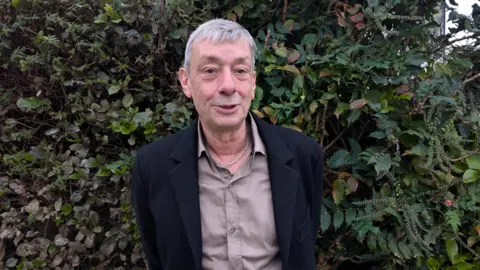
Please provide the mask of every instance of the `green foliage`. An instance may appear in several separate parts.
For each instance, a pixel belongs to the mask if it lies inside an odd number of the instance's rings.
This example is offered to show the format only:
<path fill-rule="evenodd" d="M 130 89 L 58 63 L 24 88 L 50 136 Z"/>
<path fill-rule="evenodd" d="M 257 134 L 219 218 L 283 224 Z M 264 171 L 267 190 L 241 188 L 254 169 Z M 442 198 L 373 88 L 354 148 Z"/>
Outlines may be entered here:
<path fill-rule="evenodd" d="M 390 0 L 346 1 L 246 1 L 118 1 L 72 1 L 0 0 L 0 171 L 1 224 L 0 235 L 0 266 L 15 269 L 54 268 L 103 269 L 144 267 L 137 228 L 130 202 L 128 186 L 136 150 L 142 145 L 183 129 L 196 116 L 192 103 L 184 98 L 175 74 L 182 63 L 186 39 L 196 26 L 208 19 L 221 17 L 239 21 L 253 34 L 258 48 L 256 54 L 257 88 L 252 110 L 267 121 L 303 132 L 326 147 L 325 189 L 317 245 L 319 269 L 371 262 L 384 269 L 478 269 L 480 258 L 480 180 L 480 85 L 475 77 L 480 71 L 480 53 L 468 47 L 451 47 L 447 36 L 434 35 L 438 27 L 434 15 L 443 1 Z M 453 12 L 449 19 L 459 27 L 451 32 L 467 29 L 478 42 L 477 17 L 468 18 Z"/>

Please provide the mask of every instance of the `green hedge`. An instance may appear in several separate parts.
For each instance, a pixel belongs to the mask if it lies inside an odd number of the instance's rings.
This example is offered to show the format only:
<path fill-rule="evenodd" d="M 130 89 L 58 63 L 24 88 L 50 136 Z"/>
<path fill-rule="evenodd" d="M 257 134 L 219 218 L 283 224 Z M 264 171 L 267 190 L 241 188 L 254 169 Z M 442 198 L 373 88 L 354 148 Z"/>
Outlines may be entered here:
<path fill-rule="evenodd" d="M 252 110 L 269 122 L 299 130 L 323 144 L 326 150 L 325 197 L 317 246 L 319 269 L 350 268 L 352 264 L 375 265 L 385 269 L 479 269 L 480 236 L 480 101 L 478 77 L 480 53 L 467 47 L 451 48 L 446 36 L 433 36 L 438 27 L 433 14 L 443 1 L 391 0 L 347 1 L 232 1 L 176 1 L 0 0 L 0 223 L 0 268 L 16 269 L 132 269 L 145 267 L 129 196 L 129 181 L 136 150 L 142 145 L 181 130 L 196 116 L 191 102 L 184 97 L 176 77 L 188 36 L 197 25 L 211 18 L 222 17 L 238 21 L 250 30 L 258 45 L 257 62 L 258 85 Z M 478 17 L 469 18 L 454 13 L 449 18 L 460 26 L 452 32 L 466 29 L 478 40 Z"/>

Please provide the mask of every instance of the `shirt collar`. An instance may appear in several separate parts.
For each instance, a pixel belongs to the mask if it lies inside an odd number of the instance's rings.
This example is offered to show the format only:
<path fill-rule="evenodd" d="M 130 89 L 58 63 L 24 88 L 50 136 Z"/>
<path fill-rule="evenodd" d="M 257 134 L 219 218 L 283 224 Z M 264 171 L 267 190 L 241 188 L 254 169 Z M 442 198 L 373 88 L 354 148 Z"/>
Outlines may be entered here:
<path fill-rule="evenodd" d="M 264 155 L 266 155 L 266 149 L 264 144 L 260 136 L 257 125 L 254 120 L 252 114 L 251 116 L 251 112 L 249 112 L 247 116 L 247 124 L 250 125 L 251 131 L 251 139 L 253 139 L 253 152 L 256 153 L 260 153 Z M 198 140 L 198 148 L 197 157 L 201 157 L 202 153 L 206 151 L 206 148 L 204 140 L 204 136 L 203 131 L 201 125 L 201 121 L 198 121 L 197 129 L 198 135 L 199 133 Z"/>

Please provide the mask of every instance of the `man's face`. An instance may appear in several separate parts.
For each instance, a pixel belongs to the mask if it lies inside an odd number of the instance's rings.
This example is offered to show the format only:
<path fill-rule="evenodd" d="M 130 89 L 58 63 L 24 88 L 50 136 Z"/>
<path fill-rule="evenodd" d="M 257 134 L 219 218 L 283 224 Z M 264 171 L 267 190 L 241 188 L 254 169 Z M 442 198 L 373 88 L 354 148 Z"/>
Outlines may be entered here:
<path fill-rule="evenodd" d="M 193 44 L 190 63 L 188 71 L 182 68 L 179 72 L 179 77 L 185 94 L 188 98 L 192 98 L 197 111 L 201 120 L 206 124 L 213 128 L 220 130 L 231 130 L 240 126 L 248 113 L 251 103 L 254 98 L 254 94 L 256 83 L 255 72 L 252 71 L 252 57 L 249 45 L 246 41 L 240 40 L 234 43 L 216 43 L 209 40 L 203 40 Z"/>

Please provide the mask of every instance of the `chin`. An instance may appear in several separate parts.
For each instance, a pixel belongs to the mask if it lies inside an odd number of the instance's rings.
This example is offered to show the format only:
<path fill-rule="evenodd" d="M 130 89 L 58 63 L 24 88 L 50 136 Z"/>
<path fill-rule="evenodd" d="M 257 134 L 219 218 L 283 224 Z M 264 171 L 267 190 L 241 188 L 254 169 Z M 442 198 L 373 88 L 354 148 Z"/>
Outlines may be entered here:
<path fill-rule="evenodd" d="M 221 129 L 232 129 L 236 128 L 240 126 L 244 120 L 245 119 L 239 116 L 232 116 L 230 117 L 218 117 L 212 120 L 215 125 L 216 126 Z"/>

